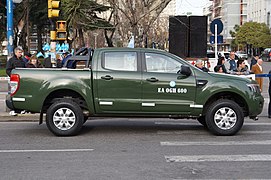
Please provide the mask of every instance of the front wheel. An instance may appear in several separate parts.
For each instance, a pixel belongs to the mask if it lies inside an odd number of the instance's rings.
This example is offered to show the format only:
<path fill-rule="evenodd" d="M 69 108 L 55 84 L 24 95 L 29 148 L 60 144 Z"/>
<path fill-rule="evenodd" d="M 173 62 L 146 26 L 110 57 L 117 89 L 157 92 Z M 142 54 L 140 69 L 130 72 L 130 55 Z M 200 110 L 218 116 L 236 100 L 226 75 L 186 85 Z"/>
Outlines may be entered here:
<path fill-rule="evenodd" d="M 68 136 L 75 135 L 81 130 L 84 120 L 83 112 L 82 111 L 79 105 L 73 101 L 69 99 L 64 99 L 57 101 L 51 105 L 47 111 L 46 118 L 46 124 L 49 130 L 54 134 L 58 136 Z"/>
<path fill-rule="evenodd" d="M 208 128 L 213 134 L 218 135 L 233 135 L 235 134 L 242 128 L 244 120 L 244 116 L 241 108 L 238 104 L 231 100 L 223 99 L 222 99 L 215 102 L 209 106 L 208 111 L 206 114 L 206 124 Z"/>

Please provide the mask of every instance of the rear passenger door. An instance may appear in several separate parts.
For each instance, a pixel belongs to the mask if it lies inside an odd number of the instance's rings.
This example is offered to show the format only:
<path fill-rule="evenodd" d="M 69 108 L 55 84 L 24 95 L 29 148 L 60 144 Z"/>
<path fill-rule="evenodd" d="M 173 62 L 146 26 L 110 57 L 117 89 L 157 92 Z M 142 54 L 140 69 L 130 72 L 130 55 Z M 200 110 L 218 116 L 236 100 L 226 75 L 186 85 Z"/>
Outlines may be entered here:
<path fill-rule="evenodd" d="M 141 102 L 141 74 L 139 70 L 140 63 L 139 62 L 138 53 L 135 51 L 115 51 L 107 51 L 103 53 L 101 58 L 102 60 L 100 64 L 98 64 L 98 69 L 96 75 L 94 84 L 96 88 L 94 91 L 96 93 L 95 98 L 96 107 L 98 107 L 97 112 L 100 113 L 107 113 L 111 112 L 113 113 L 117 113 L 138 112 L 141 108 L 140 104 Z"/>

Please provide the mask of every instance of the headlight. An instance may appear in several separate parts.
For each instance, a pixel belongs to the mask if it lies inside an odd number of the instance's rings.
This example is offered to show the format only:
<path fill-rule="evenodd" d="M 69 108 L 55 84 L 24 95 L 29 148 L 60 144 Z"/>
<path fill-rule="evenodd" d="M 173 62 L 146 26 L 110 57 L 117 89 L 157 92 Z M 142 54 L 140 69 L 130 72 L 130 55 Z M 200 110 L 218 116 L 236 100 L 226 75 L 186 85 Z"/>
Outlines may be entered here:
<path fill-rule="evenodd" d="M 260 88 L 258 84 L 247 84 L 248 87 L 252 92 L 257 93 L 261 93 Z"/>

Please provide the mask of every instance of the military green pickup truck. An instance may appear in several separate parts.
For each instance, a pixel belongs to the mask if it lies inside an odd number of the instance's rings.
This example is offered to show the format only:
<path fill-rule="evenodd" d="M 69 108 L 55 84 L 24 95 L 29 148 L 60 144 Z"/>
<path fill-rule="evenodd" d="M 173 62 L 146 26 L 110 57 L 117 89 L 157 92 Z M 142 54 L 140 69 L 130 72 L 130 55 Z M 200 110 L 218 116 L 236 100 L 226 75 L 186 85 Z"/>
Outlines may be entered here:
<path fill-rule="evenodd" d="M 89 117 L 124 117 L 187 118 L 196 119 L 212 133 L 218 135 L 234 135 L 241 129 L 245 116 L 257 120 L 257 115 L 261 113 L 264 101 L 256 82 L 248 78 L 242 78 L 237 76 L 203 72 L 184 60 L 174 55 L 164 51 L 149 49 L 115 48 L 101 48 L 94 51 L 84 66 L 79 69 L 60 68 L 28 69 L 13 69 L 10 81 L 10 94 L 6 101 L 7 106 L 11 109 L 17 111 L 24 110 L 34 113 L 40 113 L 40 125 L 43 120 L 43 113 L 46 113 L 46 123 L 49 130 L 57 136 L 68 136 L 78 134 L 84 123 Z"/>

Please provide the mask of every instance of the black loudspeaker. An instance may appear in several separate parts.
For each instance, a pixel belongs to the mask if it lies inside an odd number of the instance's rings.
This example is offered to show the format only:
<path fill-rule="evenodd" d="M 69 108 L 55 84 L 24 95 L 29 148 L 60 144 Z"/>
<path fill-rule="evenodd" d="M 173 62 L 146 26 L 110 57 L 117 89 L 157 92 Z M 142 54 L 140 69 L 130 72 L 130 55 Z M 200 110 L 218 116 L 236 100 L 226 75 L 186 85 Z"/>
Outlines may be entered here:
<path fill-rule="evenodd" d="M 184 58 L 188 56 L 188 45 L 189 23 L 189 19 L 186 17 L 188 16 L 170 16 L 169 19 L 169 52 L 178 56 Z"/>
<path fill-rule="evenodd" d="M 189 34 L 189 57 L 202 58 L 206 57 L 207 49 L 207 16 L 189 16 L 190 33 Z"/>

